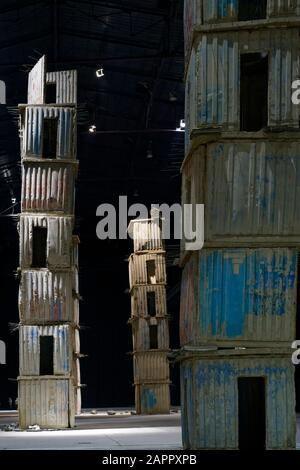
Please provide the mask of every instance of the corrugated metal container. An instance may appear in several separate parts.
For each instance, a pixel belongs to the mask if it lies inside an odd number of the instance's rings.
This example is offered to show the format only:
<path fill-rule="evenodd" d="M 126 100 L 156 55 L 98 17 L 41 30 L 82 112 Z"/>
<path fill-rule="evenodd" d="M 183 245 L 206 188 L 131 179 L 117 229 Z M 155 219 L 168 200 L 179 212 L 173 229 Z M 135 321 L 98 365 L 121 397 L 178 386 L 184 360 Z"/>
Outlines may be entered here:
<path fill-rule="evenodd" d="M 166 284 L 166 267 L 165 254 L 156 254 L 141 254 L 131 255 L 129 259 L 129 268 L 130 288 L 131 288 L 137 285 L 150 284 Z M 155 261 L 155 276 L 151 276 L 151 283 L 147 277 L 147 261 Z"/>
<path fill-rule="evenodd" d="M 67 214 L 72 214 L 74 211 L 74 190 L 76 169 L 71 165 L 66 164 L 48 163 L 46 159 L 43 163 L 25 163 L 22 169 L 22 212 L 33 211 L 39 212 L 56 211 L 63 211 Z"/>
<path fill-rule="evenodd" d="M 190 55 L 190 58 L 186 76 L 185 93 L 185 151 L 187 155 L 190 143 L 190 134 L 192 130 L 196 128 L 197 118 L 198 103 L 197 102 L 197 90 L 195 84 L 195 78 L 197 74 L 196 57 L 196 53 L 194 48 L 193 48 Z"/>
<path fill-rule="evenodd" d="M 147 293 L 155 292 L 155 305 L 156 317 L 161 317 L 167 315 L 166 289 L 165 286 L 158 285 L 156 286 L 141 286 L 133 288 L 131 295 L 131 313 L 132 317 L 141 317 L 150 315 L 148 311 Z"/>
<path fill-rule="evenodd" d="M 140 385 L 136 386 L 135 391 L 136 401 L 136 410 L 138 414 L 145 414 L 149 415 L 154 414 L 168 414 L 170 411 L 170 393 L 168 384 L 153 384 L 149 385 Z"/>
<path fill-rule="evenodd" d="M 40 376 L 40 336 L 54 336 L 54 344 L 53 363 L 54 375 L 70 375 L 72 367 L 72 347 L 75 341 L 74 331 L 70 326 L 66 325 L 36 326 L 20 325 L 19 330 L 20 366 L 20 376 Z"/>
<path fill-rule="evenodd" d="M 238 449 L 239 445 L 238 428 L 239 424 L 238 407 L 238 377 L 264 377 L 266 389 L 266 449 L 294 449 L 296 436 L 295 394 L 294 385 L 294 370 L 290 357 L 265 357 L 254 357 L 211 359 L 207 357 L 187 360 L 181 363 L 181 389 L 183 444 L 186 449 Z"/>
<path fill-rule="evenodd" d="M 165 350 L 169 349 L 169 341 L 168 318 L 152 318 L 148 319 L 140 318 L 137 320 L 133 321 L 132 330 L 133 328 L 133 347 L 134 351 L 146 351 L 150 349 L 150 337 L 149 326 L 152 325 L 157 326 L 157 341 L 159 350 Z"/>
<path fill-rule="evenodd" d="M 149 220 L 137 221 L 135 220 L 131 222 L 130 229 L 130 234 L 133 239 L 134 243 L 134 252 L 145 251 L 160 251 L 164 249 L 161 230 L 159 224 Z"/>
<path fill-rule="evenodd" d="M 44 103 L 45 95 L 44 78 L 45 80 L 45 69 L 46 57 L 42 56 L 31 70 L 28 76 L 28 98 L 27 100 L 28 104 L 40 104 Z"/>
<path fill-rule="evenodd" d="M 23 135 L 23 146 L 22 156 L 25 157 L 43 158 L 43 120 L 46 118 L 58 118 L 57 150 L 56 159 L 76 159 L 76 112 L 75 108 L 54 106 L 27 106 L 25 112 L 25 128 L 22 129 Z"/>
<path fill-rule="evenodd" d="M 135 384 L 137 385 L 141 384 L 154 383 L 157 381 L 158 383 L 163 382 L 169 383 L 170 376 L 169 371 L 169 364 L 166 353 L 153 351 L 151 352 L 141 352 L 135 353 L 134 358 L 134 376 Z"/>
<path fill-rule="evenodd" d="M 19 295 L 19 306 L 20 318 L 22 322 L 40 324 L 51 322 L 76 322 L 78 318 L 75 318 L 73 305 L 74 299 L 72 294 L 73 276 L 73 272 L 53 272 L 45 270 L 37 270 L 35 271 L 23 271 L 22 274 Z"/>
<path fill-rule="evenodd" d="M 197 257 L 188 265 L 183 275 L 183 293 L 181 303 L 181 339 L 188 344 L 201 344 L 205 343 L 222 344 L 248 344 L 268 343 L 272 348 L 280 344 L 289 347 L 295 338 L 297 285 L 296 281 L 297 271 L 297 257 L 298 253 L 296 249 L 263 249 L 244 249 L 202 250 L 199 254 L 198 273 L 195 265 Z M 198 309 L 194 308 L 198 298 Z M 195 279 L 199 279 L 197 289 Z M 184 297 L 187 292 L 189 297 Z"/>
<path fill-rule="evenodd" d="M 180 311 L 180 342 L 181 346 L 195 343 L 198 320 L 198 285 L 199 279 L 198 254 L 197 252 L 192 255 L 190 259 L 185 265 L 182 276 L 181 288 Z"/>
<path fill-rule="evenodd" d="M 66 70 L 68 71 L 48 72 L 46 74 L 46 84 L 56 84 L 56 104 L 77 104 L 77 70 Z"/>
<path fill-rule="evenodd" d="M 198 39 L 195 77 L 190 79 L 191 87 L 195 87 L 195 91 L 190 91 L 190 99 L 194 100 L 193 96 L 196 95 L 196 103 L 198 103 L 196 127 L 204 128 L 222 126 L 223 130 L 229 130 L 240 131 L 240 85 L 240 53 L 255 53 L 269 54 L 269 114 L 268 121 L 270 126 L 282 126 L 299 128 L 298 108 L 291 102 L 291 92 L 292 82 L 298 78 L 299 65 L 298 40 L 298 27 L 281 30 L 257 30 L 254 35 L 248 31 L 202 34 Z"/>
<path fill-rule="evenodd" d="M 201 5 L 202 0 L 184 0 L 184 32 L 185 54 L 185 61 L 187 65 L 189 59 L 189 55 L 192 47 L 193 39 L 193 33 L 196 26 L 202 24 L 202 3 Z"/>
<path fill-rule="evenodd" d="M 191 204 L 205 204 L 205 242 L 230 242 L 234 245 L 243 243 L 250 244 L 260 241 L 266 243 L 285 242 L 290 245 L 299 243 L 300 227 L 300 208 L 296 201 L 300 198 L 300 142 L 248 141 L 244 142 L 229 142 L 210 144 L 206 147 L 202 146 L 194 152 L 183 168 L 182 204 L 187 204 L 187 186 L 191 188 Z"/>
<path fill-rule="evenodd" d="M 49 217 L 38 215 L 21 215 L 19 226 L 20 238 L 22 242 L 20 245 L 20 264 L 23 269 L 30 268 L 32 261 L 32 234 L 34 225 L 35 226 L 48 228 L 47 249 L 47 262 L 49 268 L 58 267 L 70 267 L 71 263 L 72 239 L 73 217 L 63 216 L 53 216 Z"/>
<path fill-rule="evenodd" d="M 19 426 L 24 429 L 31 425 L 39 424 L 41 428 L 65 428 L 74 426 L 74 415 L 73 411 L 74 399 L 74 388 L 71 380 L 59 378 L 29 378 L 19 377 L 18 405 L 19 413 Z"/>

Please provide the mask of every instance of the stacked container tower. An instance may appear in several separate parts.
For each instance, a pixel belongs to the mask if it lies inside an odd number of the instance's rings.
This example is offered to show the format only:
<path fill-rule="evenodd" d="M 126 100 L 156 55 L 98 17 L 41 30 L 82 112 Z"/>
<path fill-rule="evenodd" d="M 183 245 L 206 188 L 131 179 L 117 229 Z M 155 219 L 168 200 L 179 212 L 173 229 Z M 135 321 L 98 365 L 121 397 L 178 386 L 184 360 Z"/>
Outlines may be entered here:
<path fill-rule="evenodd" d="M 182 204 L 205 204 L 205 244 L 201 251 L 187 252 L 183 241 L 181 259 L 183 268 L 180 323 L 181 345 L 180 353 L 183 441 L 185 449 L 243 449 L 248 448 L 285 449 L 294 448 L 296 432 L 294 372 L 291 346 L 296 337 L 297 282 L 297 262 L 300 228 L 299 206 L 300 186 L 300 151 L 299 108 L 292 103 L 292 82 L 299 78 L 299 42 L 300 0 L 290 1 L 185 0 L 186 126 L 186 141 L 185 158 L 182 168 Z"/>
<path fill-rule="evenodd" d="M 168 357 L 169 349 L 169 319 L 167 313 L 166 288 L 166 255 L 162 235 L 162 222 L 158 211 L 153 209 L 150 219 L 139 219 L 131 221 L 129 228 L 129 232 L 134 241 L 134 251 L 129 260 L 129 271 L 131 302 L 131 317 L 129 322 L 132 326 L 133 344 L 133 366 L 136 410 L 138 414 L 165 414 L 170 412 L 170 378 Z"/>
<path fill-rule="evenodd" d="M 75 178 L 77 174 L 76 141 L 77 74 L 75 70 L 46 73 L 45 57 L 42 57 L 29 74 L 28 89 L 28 103 L 20 106 L 20 127 L 22 170 L 22 192 L 19 228 L 20 238 L 20 283 L 19 306 L 20 319 L 19 332 L 20 344 L 19 401 L 19 420 L 21 429 L 36 424 L 44 428 L 64 428 L 73 426 L 75 413 L 80 411 L 80 376 L 79 359 L 80 355 L 79 332 L 78 256 L 78 237 L 73 235 Z"/>

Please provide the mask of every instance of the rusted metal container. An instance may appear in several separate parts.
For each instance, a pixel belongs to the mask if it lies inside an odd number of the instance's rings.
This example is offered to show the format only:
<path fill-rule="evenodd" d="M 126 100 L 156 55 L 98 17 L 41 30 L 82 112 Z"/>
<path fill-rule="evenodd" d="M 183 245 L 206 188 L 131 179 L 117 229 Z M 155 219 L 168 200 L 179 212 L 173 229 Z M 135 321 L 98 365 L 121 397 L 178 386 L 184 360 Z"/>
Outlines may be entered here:
<path fill-rule="evenodd" d="M 23 148 L 21 152 L 23 158 L 43 158 L 43 125 L 44 119 L 57 119 L 57 134 L 56 159 L 61 160 L 61 159 L 74 160 L 76 157 L 76 111 L 75 107 L 51 106 L 39 106 L 28 106 L 20 110 L 25 113 L 21 121 L 21 128 Z"/>
<path fill-rule="evenodd" d="M 235 249 L 203 250 L 198 254 L 194 254 L 184 270 L 182 284 L 181 317 L 180 327 L 182 345 L 189 345 L 212 344 L 220 346 L 256 345 L 283 346 L 289 347 L 295 338 L 297 285 L 297 259 L 298 251 L 294 249 L 271 249 L 262 248 L 258 249 Z"/>
<path fill-rule="evenodd" d="M 139 285 L 147 285 L 166 284 L 166 269 L 165 254 L 155 254 L 148 253 L 144 254 L 139 254 L 131 255 L 129 259 L 129 266 L 130 288 Z M 147 263 L 152 261 L 155 267 L 154 274 L 150 276 L 147 272 Z"/>
<path fill-rule="evenodd" d="M 150 316 L 148 300 L 148 294 L 154 294 L 155 298 L 155 317 L 162 317 L 167 315 L 167 311 L 166 292 L 165 286 L 160 285 L 154 286 L 150 286 L 146 285 L 133 288 L 131 295 L 131 317 L 146 317 Z"/>
<path fill-rule="evenodd" d="M 19 232 L 22 239 L 22 243 L 20 246 L 20 261 L 22 269 L 30 269 L 32 265 L 32 250 L 33 228 L 36 227 L 42 227 L 47 229 L 47 266 L 50 268 L 56 267 L 63 268 L 71 267 L 72 234 L 73 226 L 73 216 L 57 216 L 35 215 L 24 215 L 24 212 L 20 217 Z"/>
<path fill-rule="evenodd" d="M 169 365 L 166 353 L 161 351 L 138 351 L 134 356 L 134 372 L 135 382 L 139 384 L 156 381 L 169 383 Z"/>
<path fill-rule="evenodd" d="M 77 104 L 77 70 L 66 70 L 68 71 L 46 72 L 46 85 L 52 84 L 56 84 L 56 104 Z"/>
<path fill-rule="evenodd" d="M 151 318 L 147 319 L 143 318 L 137 318 L 132 320 L 133 338 L 133 351 L 144 351 L 151 350 L 150 335 L 150 326 L 157 326 L 157 350 L 169 350 L 169 337 L 168 318 Z"/>
<path fill-rule="evenodd" d="M 189 352 L 181 364 L 181 393 L 183 445 L 185 449 L 238 449 L 240 445 L 239 430 L 242 426 L 240 419 L 241 413 L 239 403 L 241 399 L 239 395 L 238 382 L 239 378 L 263 378 L 265 393 L 260 398 L 265 404 L 265 427 L 264 434 L 265 448 L 270 450 L 281 449 L 294 449 L 296 440 L 295 394 L 294 387 L 294 368 L 289 355 L 285 355 L 277 351 L 272 355 L 266 355 L 260 350 L 256 350 L 239 357 L 238 352 L 216 352 L 215 355 L 204 353 Z M 251 413 L 256 413 L 256 409 L 251 409 Z M 243 405 L 250 406 L 250 402 Z M 260 428 L 254 432 L 261 432 Z"/>
<path fill-rule="evenodd" d="M 162 232 L 159 220 L 155 221 L 150 219 L 141 220 L 132 220 L 129 226 L 128 231 L 134 243 L 134 251 L 135 253 L 143 251 L 164 251 L 164 245 L 162 237 Z"/>
<path fill-rule="evenodd" d="M 276 30 L 258 30 L 254 35 L 249 31 L 238 31 L 223 33 L 204 33 L 198 36 L 195 45 L 195 50 L 192 55 L 187 77 L 187 99 L 192 102 L 185 105 L 191 109 L 196 108 L 193 112 L 196 119 L 195 128 L 219 128 L 223 131 L 240 131 L 240 54 L 259 53 L 265 56 L 269 55 L 269 94 L 268 125 L 272 127 L 299 128 L 297 105 L 295 107 L 291 100 L 292 82 L 298 78 L 299 62 L 299 57 L 297 45 L 298 28 Z M 195 66 L 193 56 L 194 52 L 196 57 Z"/>
<path fill-rule="evenodd" d="M 72 165 L 66 164 L 49 163 L 49 161 L 45 160 L 38 163 L 24 163 L 22 171 L 22 190 L 21 203 L 23 212 L 63 212 L 66 214 L 73 214 L 74 210 L 74 187 L 77 168 Z"/>
<path fill-rule="evenodd" d="M 73 287 L 73 272 L 53 272 L 46 270 L 25 270 L 22 272 L 19 296 L 19 308 L 21 321 L 28 324 L 39 324 L 65 322 L 69 323 L 73 322 L 77 323 L 78 318 L 75 318 L 73 304 L 74 306 Z"/>
<path fill-rule="evenodd" d="M 169 384 L 162 384 L 150 383 L 146 384 L 136 385 L 135 392 L 136 410 L 138 414 L 145 414 L 149 415 L 160 414 L 170 414 L 170 395 Z"/>
<path fill-rule="evenodd" d="M 18 394 L 19 424 L 22 429 L 26 429 L 28 426 L 38 424 L 43 428 L 62 428 L 73 427 L 75 419 L 74 412 L 74 387 L 71 379 L 59 377 L 29 377 L 18 377 L 18 383 L 19 389 Z"/>
<path fill-rule="evenodd" d="M 266 139 L 255 141 L 248 139 L 241 141 L 236 140 L 232 142 L 225 141 L 203 145 L 193 152 L 184 165 L 182 171 L 183 176 L 182 185 L 182 204 L 205 204 L 205 241 L 207 245 L 222 246 L 250 246 L 259 242 L 267 246 L 276 244 L 290 246 L 299 246 L 300 224 L 300 209 L 296 202 L 300 196 L 300 141 L 295 140 L 286 142 Z M 182 249 L 184 251 L 185 240 L 183 240 Z"/>
<path fill-rule="evenodd" d="M 40 337 L 47 336 L 53 337 L 54 342 L 53 355 L 53 376 L 64 375 L 70 376 L 72 372 L 72 363 L 73 359 L 72 354 L 73 347 L 75 343 L 75 335 L 74 328 L 67 325 L 59 325 L 37 326 L 21 325 L 19 328 L 20 371 L 21 376 L 40 376 Z"/>

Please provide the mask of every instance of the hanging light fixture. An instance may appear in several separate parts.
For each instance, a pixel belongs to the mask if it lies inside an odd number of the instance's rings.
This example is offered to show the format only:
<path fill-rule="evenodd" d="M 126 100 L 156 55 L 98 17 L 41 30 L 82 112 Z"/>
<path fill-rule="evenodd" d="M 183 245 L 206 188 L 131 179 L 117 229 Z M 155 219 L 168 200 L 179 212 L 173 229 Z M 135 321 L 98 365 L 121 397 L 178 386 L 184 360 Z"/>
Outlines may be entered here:
<path fill-rule="evenodd" d="M 96 70 L 96 74 L 97 78 L 100 78 L 104 76 L 104 70 L 103 68 L 99 68 L 101 69 Z"/>

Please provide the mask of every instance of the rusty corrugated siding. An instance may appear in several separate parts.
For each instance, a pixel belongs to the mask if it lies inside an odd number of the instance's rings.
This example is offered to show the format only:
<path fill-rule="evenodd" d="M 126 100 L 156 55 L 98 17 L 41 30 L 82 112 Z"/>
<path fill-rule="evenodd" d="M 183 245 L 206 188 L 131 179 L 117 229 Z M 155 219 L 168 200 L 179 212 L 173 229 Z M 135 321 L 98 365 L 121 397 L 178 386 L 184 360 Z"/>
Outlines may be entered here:
<path fill-rule="evenodd" d="M 25 131 L 23 128 L 23 146 L 22 157 L 43 158 L 43 118 L 58 118 L 57 152 L 56 157 L 58 159 L 76 159 L 76 127 L 76 112 L 75 108 L 56 106 L 43 106 L 30 106 L 26 107 L 25 116 Z"/>
<path fill-rule="evenodd" d="M 151 292 L 155 292 L 155 297 L 156 317 L 159 317 L 167 315 L 167 310 L 166 291 L 165 286 L 157 285 L 156 287 L 155 285 L 151 286 L 147 285 L 147 286 L 134 287 L 132 291 L 131 300 L 131 311 L 132 317 L 139 316 L 139 317 L 148 316 L 147 293 Z"/>
<path fill-rule="evenodd" d="M 18 379 L 19 385 L 18 397 L 19 421 L 20 427 L 24 429 L 31 425 L 39 424 L 41 428 L 66 428 L 73 423 L 74 419 L 73 407 L 69 405 L 70 400 L 75 401 L 71 391 L 73 387 L 71 380 L 57 377 L 46 378 L 28 377 L 23 377 Z"/>
<path fill-rule="evenodd" d="M 161 230 L 159 224 L 148 220 L 143 221 L 132 221 L 132 235 L 134 243 L 134 252 L 145 251 L 161 251 L 164 249 Z"/>
<path fill-rule="evenodd" d="M 19 296 L 19 304 L 20 318 L 22 322 L 41 324 L 48 322 L 70 322 L 75 321 L 73 305 L 74 301 L 72 294 L 73 276 L 73 272 L 53 272 L 46 270 L 32 270 L 22 272 Z"/>
<path fill-rule="evenodd" d="M 294 368 L 289 357 L 281 356 L 275 358 L 265 357 L 225 358 L 216 360 L 207 358 L 185 360 L 181 365 L 182 428 L 183 432 L 183 444 L 185 448 L 200 449 L 238 449 L 238 390 L 237 383 L 238 377 L 265 377 L 266 389 L 266 418 L 267 422 L 266 441 L 266 449 L 295 449 L 296 428 L 294 378 Z"/>
<path fill-rule="evenodd" d="M 165 350 L 169 349 L 169 337 L 168 318 L 152 318 L 148 319 L 140 318 L 135 321 L 135 325 L 133 326 L 134 336 L 134 351 L 146 351 L 150 349 L 150 340 L 149 325 L 157 325 L 157 332 L 158 350 Z"/>
<path fill-rule="evenodd" d="M 145 254 L 131 255 L 129 260 L 130 282 L 130 286 L 131 288 L 138 285 L 144 285 L 148 284 L 147 276 L 146 261 L 155 261 L 155 280 L 153 280 L 153 285 L 166 283 L 166 270 L 165 255 L 161 254 L 152 254 Z"/>
<path fill-rule="evenodd" d="M 66 70 L 68 71 L 46 72 L 46 84 L 56 84 L 56 104 L 77 104 L 77 70 Z"/>
<path fill-rule="evenodd" d="M 169 365 L 166 354 L 164 352 L 156 351 L 141 351 L 134 355 L 134 379 L 136 384 L 153 383 L 153 381 L 169 383 Z"/>
<path fill-rule="evenodd" d="M 33 211 L 38 212 L 57 212 L 59 211 L 71 215 L 74 211 L 74 196 L 75 170 L 71 165 L 61 164 L 58 168 L 56 164 L 47 163 L 47 161 L 34 164 L 24 164 L 22 171 L 22 190 L 21 203 L 23 212 Z"/>
<path fill-rule="evenodd" d="M 189 77 L 191 85 L 196 90 L 189 93 L 196 93 L 196 103 L 198 104 L 196 112 L 196 127 L 222 126 L 223 130 L 239 131 L 240 127 L 239 106 L 240 54 L 255 52 L 269 54 L 269 117 L 268 122 L 270 126 L 282 126 L 298 128 L 298 108 L 291 103 L 291 90 L 292 82 L 298 78 L 299 62 L 298 45 L 298 28 L 291 28 L 287 30 L 260 30 L 253 34 L 247 31 L 204 34 L 200 36 L 195 51 L 196 57 L 195 78 Z"/>
<path fill-rule="evenodd" d="M 181 330 L 181 337 L 182 345 L 211 343 L 212 344 L 227 343 L 232 345 L 236 342 L 242 342 L 245 346 L 248 342 L 257 344 L 262 343 L 276 344 L 285 343 L 289 346 L 295 337 L 297 281 L 297 259 L 298 251 L 294 249 L 262 249 L 238 249 L 202 250 L 199 255 L 199 263 L 196 267 L 196 255 L 189 263 L 184 270 L 182 283 Z"/>
<path fill-rule="evenodd" d="M 62 268 L 71 266 L 72 237 L 73 223 L 73 217 L 63 216 L 29 215 L 24 215 L 24 212 L 20 217 L 19 231 L 22 242 L 20 245 L 20 261 L 22 269 L 28 269 L 31 267 L 32 259 L 32 230 L 33 226 L 38 226 L 48 228 L 47 251 L 47 259 L 49 267 L 60 267 Z"/>

